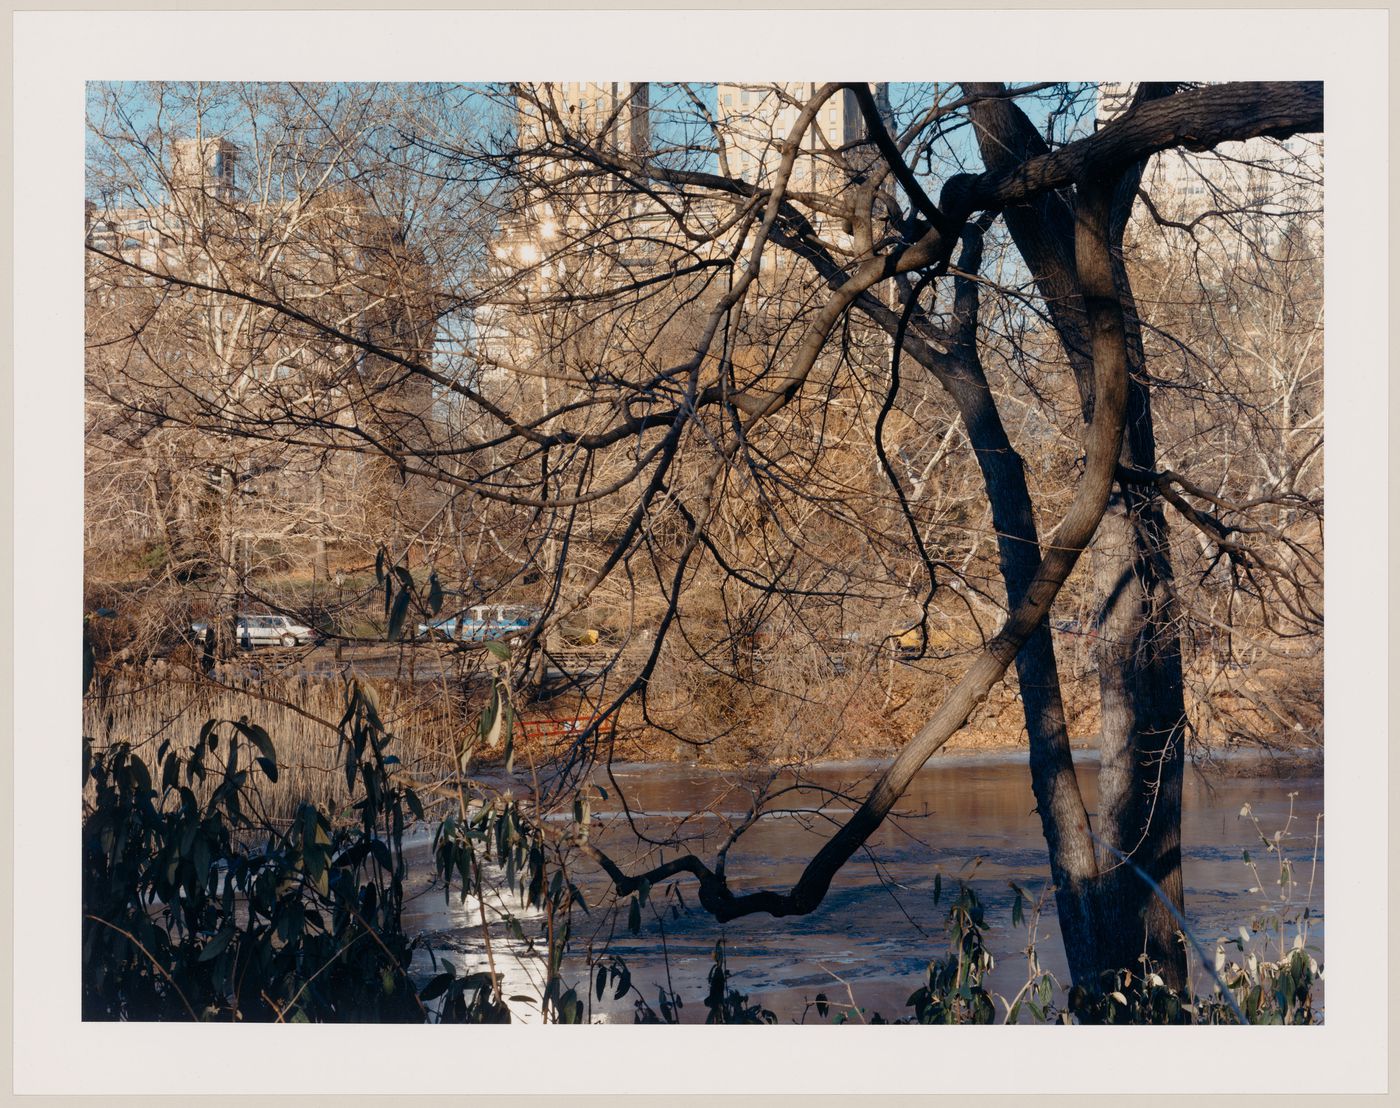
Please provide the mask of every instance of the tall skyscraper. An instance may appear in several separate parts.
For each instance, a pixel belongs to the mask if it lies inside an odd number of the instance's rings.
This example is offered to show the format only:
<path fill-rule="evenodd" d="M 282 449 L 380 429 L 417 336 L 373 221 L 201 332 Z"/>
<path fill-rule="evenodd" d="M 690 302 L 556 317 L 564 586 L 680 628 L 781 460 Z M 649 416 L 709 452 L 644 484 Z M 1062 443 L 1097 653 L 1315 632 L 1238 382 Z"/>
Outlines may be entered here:
<path fill-rule="evenodd" d="M 1292 217 L 1320 215 L 1323 153 L 1321 140 L 1308 136 L 1298 136 L 1281 142 L 1260 137 L 1243 142 L 1230 142 L 1205 153 L 1171 149 L 1152 156 L 1143 177 L 1143 190 L 1160 218 L 1192 226 L 1197 219 L 1208 219 L 1214 240 L 1232 248 L 1274 247 L 1279 242 Z M 1095 127 L 1107 125 L 1130 108 L 1137 85 L 1133 82 L 1104 82 L 1099 85 Z M 1140 214 L 1147 216 L 1145 204 Z"/>
<path fill-rule="evenodd" d="M 561 137 L 565 133 L 630 154 L 644 154 L 650 145 L 649 85 L 644 82 L 559 82 L 521 85 L 517 93 L 522 148 Z"/>
<path fill-rule="evenodd" d="M 516 86 L 519 179 L 510 206 L 502 215 L 492 252 L 498 296 L 476 311 L 474 324 L 483 379 L 504 385 L 545 352 L 538 332 L 548 314 L 584 292 L 598 300 L 664 267 L 693 267 L 697 255 L 717 259 L 745 256 L 736 237 L 754 233 L 754 221 L 735 217 L 747 199 L 722 189 L 687 196 L 681 201 L 619 179 L 606 164 L 609 151 L 637 159 L 676 153 L 671 145 L 687 146 L 692 165 L 761 187 L 771 187 L 803 109 L 812 102 L 821 82 L 727 83 L 691 89 L 695 100 L 715 105 L 709 134 L 684 96 L 633 82 L 562 82 Z M 851 185 L 874 155 L 856 93 L 843 88 L 824 100 L 800 135 L 800 149 L 785 187 L 800 202 L 803 194 L 834 198 Z M 785 251 L 764 251 L 754 294 L 764 299 L 790 295 L 798 303 L 810 297 L 807 268 Z M 806 205 L 807 216 L 820 235 L 844 244 L 851 229 L 825 205 Z M 878 109 L 889 119 L 888 85 L 871 86 Z M 716 151 L 714 164 L 697 163 L 708 146 Z"/>
<path fill-rule="evenodd" d="M 770 183 L 781 162 L 783 146 L 791 136 L 801 112 L 821 86 L 815 82 L 788 82 L 775 84 L 722 83 L 717 86 L 718 118 L 728 172 L 756 185 Z M 836 152 L 863 138 L 867 131 L 854 91 L 843 88 L 825 101 L 801 139 L 801 149 L 787 187 L 794 191 L 823 191 L 841 185 L 849 161 Z M 888 85 L 873 85 L 877 101 L 888 113 Z"/>

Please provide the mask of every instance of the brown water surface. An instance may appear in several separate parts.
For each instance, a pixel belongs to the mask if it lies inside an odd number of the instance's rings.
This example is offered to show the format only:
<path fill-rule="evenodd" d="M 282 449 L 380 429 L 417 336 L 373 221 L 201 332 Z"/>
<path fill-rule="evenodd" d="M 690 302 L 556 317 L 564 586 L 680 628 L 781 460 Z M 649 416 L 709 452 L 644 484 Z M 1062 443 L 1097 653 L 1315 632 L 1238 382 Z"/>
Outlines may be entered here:
<path fill-rule="evenodd" d="M 824 903 L 808 916 L 779 919 L 756 915 L 720 926 L 695 905 L 693 881 L 677 881 L 684 909 L 673 911 L 662 887 L 654 891 L 638 937 L 627 931 L 626 908 L 614 915 L 601 873 L 576 873 L 594 911 L 577 917 L 569 978 L 588 990 L 587 945 L 621 954 L 654 1008 L 658 986 L 669 981 L 685 1000 L 683 1020 L 703 1021 L 706 985 L 716 939 L 725 938 L 733 986 L 776 1013 L 781 1021 L 799 1020 L 816 993 L 856 1003 L 887 1018 L 906 1016 L 908 997 L 921 983 L 928 960 L 945 950 L 948 894 L 960 877 L 970 884 L 987 907 L 990 946 L 998 961 L 992 987 L 1011 996 L 1026 978 L 1027 929 L 1012 927 L 1013 881 L 1034 898 L 1049 886 L 1046 854 L 1023 755 L 937 757 L 919 773 L 901 804 L 902 818 L 887 824 L 838 874 Z M 1294 819 L 1281 843 L 1301 881 L 1293 895 L 1301 905 L 1311 881 L 1312 944 L 1321 959 L 1323 868 L 1320 848 L 1313 868 L 1315 820 L 1323 808 L 1321 768 L 1288 777 L 1226 775 L 1189 770 L 1184 801 L 1183 848 L 1188 921 L 1193 933 L 1214 955 L 1215 943 L 1270 909 L 1270 897 L 1278 897 L 1278 869 L 1240 809 L 1247 803 L 1267 835 L 1284 829 L 1293 805 Z M 743 777 L 711 770 L 664 765 L 629 765 L 599 779 L 610 799 L 595 802 L 595 840 L 630 871 L 645 862 L 617 802 L 619 785 L 637 826 L 654 838 L 682 835 L 687 849 L 712 862 L 715 847 L 750 807 Z M 746 832 L 729 856 L 727 877 L 736 891 L 760 887 L 787 889 L 851 805 L 828 793 L 810 791 L 785 797 L 778 804 L 807 812 L 766 817 Z M 477 906 L 445 905 L 440 891 L 415 899 L 410 926 L 432 931 L 447 957 L 474 969 L 485 965 Z M 539 959 L 494 927 L 493 952 L 511 992 L 538 992 Z M 845 763 L 812 770 L 805 783 L 859 797 L 882 763 Z M 1068 981 L 1051 897 L 1035 931 L 1042 966 Z M 619 1003 L 593 1001 L 593 1018 L 631 1021 L 632 998 Z M 1095 815 L 1095 765 L 1091 754 L 1079 768 L 1086 804 Z M 1242 857 L 1245 849 L 1254 858 L 1263 892 Z M 942 875 L 943 903 L 934 904 L 935 876 Z M 416 870 L 432 869 L 424 844 Z M 1197 988 L 1205 988 L 1205 970 L 1193 965 Z M 526 935 L 538 933 L 538 922 L 525 921 Z"/>

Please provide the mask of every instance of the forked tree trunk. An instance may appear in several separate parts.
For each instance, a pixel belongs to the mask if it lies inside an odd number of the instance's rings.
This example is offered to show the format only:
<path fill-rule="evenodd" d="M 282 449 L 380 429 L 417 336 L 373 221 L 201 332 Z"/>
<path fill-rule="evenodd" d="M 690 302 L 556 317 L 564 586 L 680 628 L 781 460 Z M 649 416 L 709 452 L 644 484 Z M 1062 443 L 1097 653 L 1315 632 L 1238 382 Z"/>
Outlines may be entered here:
<path fill-rule="evenodd" d="M 1101 716 L 1099 807 L 1100 877 L 1095 898 L 1097 971 L 1140 970 L 1142 954 L 1174 988 L 1186 985 L 1186 951 L 1178 935 L 1184 899 L 1180 868 L 1184 709 L 1179 635 L 1173 617 L 1166 525 L 1159 506 L 1120 484 L 1114 493 L 1093 548 L 1094 580 L 1102 599 L 1098 622 Z M 1074 198 L 1067 190 L 1004 212 L 1012 237 L 1036 281 L 1075 373 L 1087 419 L 1094 404 L 1088 316 L 1073 261 Z M 1148 389 L 1141 374 L 1144 355 L 1131 294 L 1121 262 L 1121 235 L 1141 169 L 1129 173 L 1116 191 L 1111 231 L 1116 258 L 1114 282 L 1127 319 L 1127 352 L 1132 375 L 1122 459 L 1150 471 L 1156 463 Z M 1047 148 L 1020 108 L 1001 98 L 975 105 L 972 114 L 984 160 L 991 169 L 1009 167 Z M 1001 85 L 964 84 L 970 94 L 1001 92 Z"/>
<path fill-rule="evenodd" d="M 1061 932 L 1073 982 L 1090 987 L 1097 985 L 1103 969 L 1101 904 L 1103 900 L 1096 849 L 1072 760 L 1056 659 L 1047 618 L 1040 621 L 1016 656 L 1015 665 L 1028 735 L 1033 790 L 1047 846 Z M 917 324 L 904 335 L 902 353 L 930 371 L 957 406 L 981 472 L 997 538 L 1000 568 L 1010 610 L 1022 603 L 1038 569 L 1042 552 L 1022 459 L 1009 439 L 981 363 L 977 347 L 978 285 L 975 276 L 955 279 L 954 332 L 951 343 L 925 341 L 934 333 L 927 317 L 914 310 L 909 317 Z M 963 274 L 977 275 L 982 259 L 982 236 L 974 226 L 966 230 L 957 269 Z M 899 314 L 880 302 L 866 299 L 861 309 L 899 341 Z M 839 267 L 828 259 L 813 256 L 812 261 L 829 281 L 841 279 Z"/>
<path fill-rule="evenodd" d="M 1076 218 L 1075 245 L 1077 272 L 1089 294 L 1086 299 L 1097 405 L 1085 437 L 1085 464 L 1075 495 L 1045 549 L 1019 603 L 1012 608 L 998 633 L 987 642 L 935 713 L 909 741 L 876 781 L 861 805 L 813 857 L 789 892 L 765 890 L 736 894 L 729 888 L 721 865 L 712 870 L 693 854 L 671 858 L 642 875 L 628 875 L 601 851 L 584 843 L 579 847 L 602 866 L 621 896 L 685 871 L 698 878 L 700 905 L 722 923 L 760 911 L 775 916 L 808 914 L 822 903 L 834 876 L 884 821 L 924 764 L 963 725 L 1036 633 L 1043 631 L 1052 604 L 1102 520 L 1121 455 L 1127 396 L 1128 370 L 1121 305 L 1114 291 L 1109 228 L 1110 182 L 1096 180 L 1088 184 Z M 1057 834 L 1083 825 L 1051 818 L 1049 825 Z"/>

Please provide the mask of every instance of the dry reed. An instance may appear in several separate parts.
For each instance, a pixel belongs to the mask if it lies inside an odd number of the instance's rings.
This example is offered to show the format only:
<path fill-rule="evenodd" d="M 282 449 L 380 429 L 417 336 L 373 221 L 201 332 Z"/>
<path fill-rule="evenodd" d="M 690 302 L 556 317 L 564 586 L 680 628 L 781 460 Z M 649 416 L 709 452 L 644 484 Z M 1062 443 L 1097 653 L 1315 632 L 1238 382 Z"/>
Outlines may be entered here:
<path fill-rule="evenodd" d="M 128 742 L 153 770 L 156 751 L 165 739 L 180 753 L 193 744 L 206 720 L 247 720 L 264 728 L 275 743 L 279 774 L 275 785 L 260 780 L 259 789 L 266 814 L 274 820 L 287 820 L 304 800 L 323 808 L 343 807 L 349 796 L 343 769 L 343 752 L 337 726 L 346 705 L 346 688 L 340 680 L 315 677 L 268 677 L 224 683 L 185 669 L 159 664 L 141 669 L 127 669 L 98 683 L 84 703 L 84 735 L 99 749 L 117 742 Z M 381 717 L 393 738 L 385 753 L 394 754 L 414 781 L 429 787 L 451 775 L 464 729 L 475 725 L 475 706 L 461 687 L 385 680 L 373 682 Z"/>

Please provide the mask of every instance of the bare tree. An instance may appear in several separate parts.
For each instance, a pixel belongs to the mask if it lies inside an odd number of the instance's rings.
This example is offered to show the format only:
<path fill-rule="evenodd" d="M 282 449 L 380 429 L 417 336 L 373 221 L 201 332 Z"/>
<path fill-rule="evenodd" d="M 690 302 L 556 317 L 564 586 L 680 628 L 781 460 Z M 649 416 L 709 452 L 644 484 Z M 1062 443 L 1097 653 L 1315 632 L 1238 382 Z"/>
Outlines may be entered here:
<path fill-rule="evenodd" d="M 152 86 L 143 102 L 111 89 L 94 102 L 88 221 L 89 475 L 109 475 L 135 489 L 138 539 L 159 540 L 158 575 L 181 584 L 197 612 L 210 615 L 220 657 L 231 649 L 234 610 L 249 597 L 260 556 L 285 567 L 310 562 L 323 581 L 329 572 L 328 543 L 356 548 L 359 560 L 421 528 L 435 513 L 433 498 L 393 460 L 406 442 L 429 442 L 441 429 L 432 385 L 399 363 L 433 363 L 439 319 L 450 308 L 434 294 L 433 267 L 460 264 L 455 242 L 441 242 L 435 259 L 409 240 L 422 208 L 451 197 L 381 154 L 368 158 L 367 135 L 395 105 L 373 90 L 197 86 Z M 95 548 L 118 546 L 106 490 L 91 485 L 89 527 L 103 527 Z M 188 630 L 190 603 L 176 617 Z"/>
<path fill-rule="evenodd" d="M 627 672 L 619 649 L 595 722 L 576 736 L 544 806 L 610 755 L 606 724 L 632 705 L 651 724 L 676 729 L 655 698 L 667 665 L 718 677 L 736 710 L 699 716 L 710 737 L 762 709 L 792 721 L 795 701 L 773 692 L 772 637 L 846 646 L 852 622 L 865 634 L 855 671 L 903 648 L 960 669 L 921 710 L 926 720 L 789 891 L 731 889 L 724 861 L 765 800 L 707 862 L 690 852 L 634 874 L 584 843 L 621 894 L 683 872 L 698 880 L 701 904 L 718 918 L 810 913 L 841 868 L 890 814 L 911 779 L 1014 666 L 1029 739 L 1030 763 L 1072 975 L 1084 986 L 1146 954 L 1172 984 L 1182 985 L 1180 811 L 1187 725 L 1181 611 L 1167 506 L 1304 625 L 1321 617 L 1311 597 L 1321 571 L 1304 530 L 1259 532 L 1242 519 L 1264 505 L 1220 495 L 1209 479 L 1160 467 L 1150 331 L 1124 241 L 1148 158 L 1161 151 L 1321 130 L 1321 86 L 1277 81 L 1198 88 L 1144 84 L 1117 118 L 1087 134 L 1083 88 L 975 84 L 918 90 L 900 105 L 869 85 L 722 86 L 711 100 L 690 86 L 526 86 L 475 91 L 465 100 L 501 125 L 486 132 L 443 115 L 398 123 L 398 145 L 367 143 L 366 156 L 407 148 L 410 176 L 480 182 L 472 208 L 497 230 L 502 251 L 485 270 L 436 269 L 434 292 L 464 324 L 460 357 L 443 359 L 357 326 L 317 290 L 301 302 L 253 268 L 187 276 L 100 251 L 159 290 L 181 289 L 255 308 L 321 349 L 374 358 L 386 375 L 354 378 L 353 421 L 316 402 L 246 409 L 205 402 L 164 417 L 183 429 L 387 460 L 405 480 L 421 480 L 475 543 L 458 568 L 476 575 L 489 534 L 499 568 L 479 591 L 532 598 L 546 613 L 526 644 L 527 663 L 595 597 L 621 610 L 640 655 Z M 1090 822 L 1071 760 L 1062 684 L 1049 617 L 1067 584 L 1094 615 L 1102 726 L 1099 818 Z M 431 386 L 440 421 L 415 420 L 412 435 L 363 417 L 410 380 Z M 1288 482 L 1307 470 L 1310 399 L 1289 419 Z M 1272 508 L 1310 512 L 1317 498 L 1267 493 Z M 1071 576 L 1092 540 L 1093 574 Z M 970 122 L 977 151 L 954 138 Z"/>

